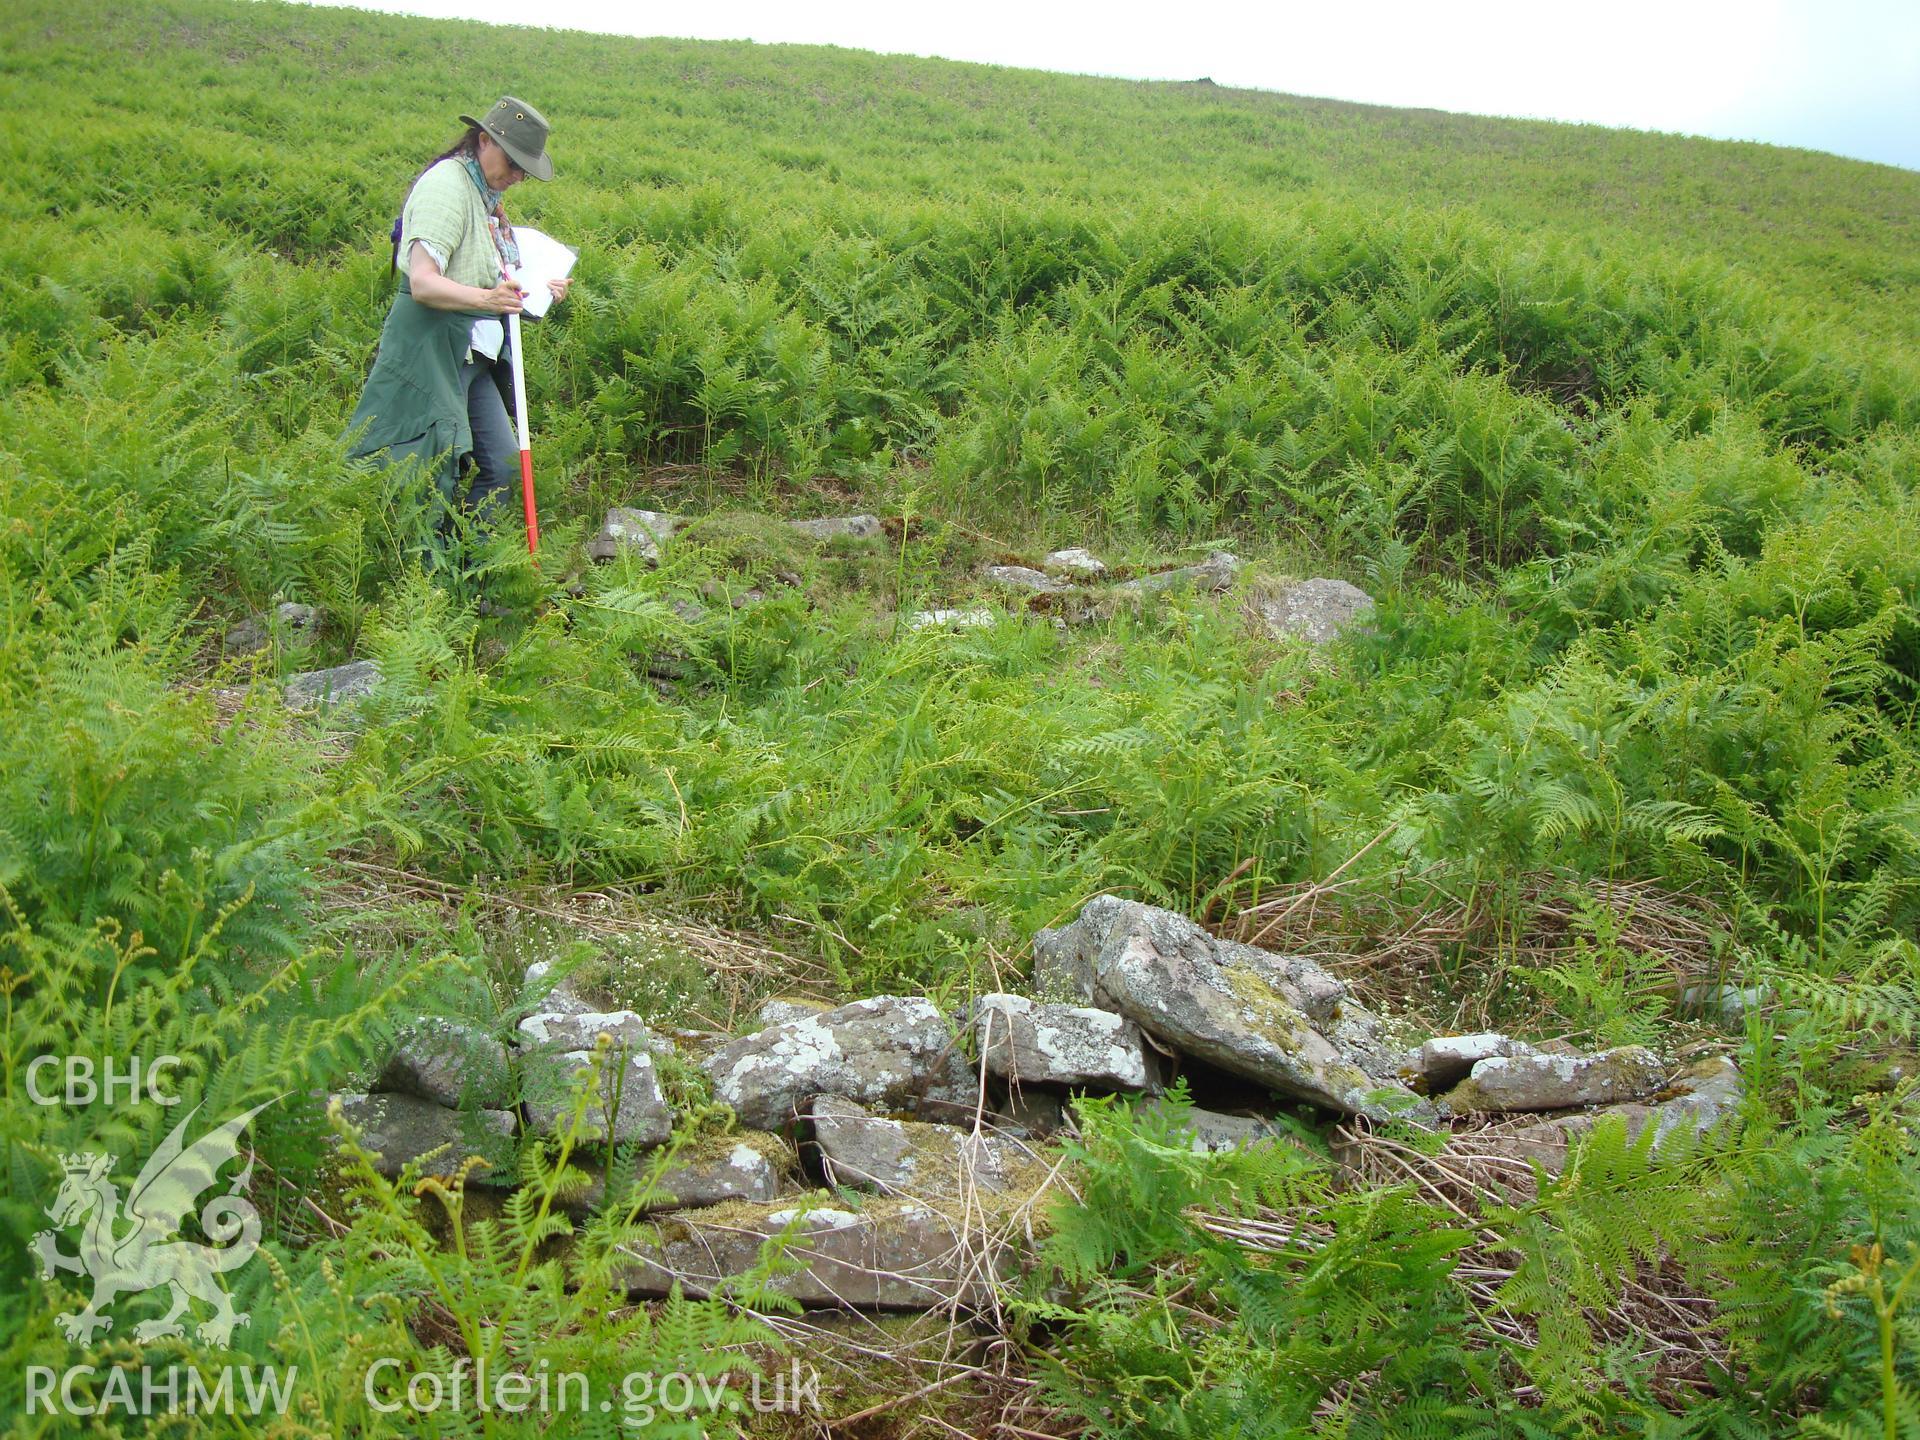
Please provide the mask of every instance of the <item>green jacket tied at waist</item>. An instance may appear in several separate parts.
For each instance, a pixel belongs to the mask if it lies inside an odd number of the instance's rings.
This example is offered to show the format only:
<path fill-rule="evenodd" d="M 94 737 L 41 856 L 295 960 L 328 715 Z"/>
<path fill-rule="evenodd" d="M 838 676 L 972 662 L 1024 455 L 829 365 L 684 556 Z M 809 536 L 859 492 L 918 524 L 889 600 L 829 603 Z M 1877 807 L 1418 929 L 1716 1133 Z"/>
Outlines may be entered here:
<path fill-rule="evenodd" d="M 462 375 L 476 312 L 434 310 L 415 302 L 403 278 L 382 330 L 376 360 L 350 423 L 350 433 L 359 432 L 350 456 L 382 455 L 388 464 L 416 457 L 450 504 L 457 491 L 459 459 L 474 448 Z"/>

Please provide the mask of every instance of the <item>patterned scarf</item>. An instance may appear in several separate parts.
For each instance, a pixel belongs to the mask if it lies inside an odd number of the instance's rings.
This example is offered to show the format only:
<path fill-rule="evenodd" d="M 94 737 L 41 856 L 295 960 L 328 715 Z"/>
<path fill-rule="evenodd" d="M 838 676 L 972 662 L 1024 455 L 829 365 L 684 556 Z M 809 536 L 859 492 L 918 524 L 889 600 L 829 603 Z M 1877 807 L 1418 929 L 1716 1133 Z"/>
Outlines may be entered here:
<path fill-rule="evenodd" d="M 494 242 L 504 264 L 515 269 L 521 264 L 521 257 L 518 245 L 500 213 L 503 192 L 489 186 L 476 156 L 461 156 L 462 160 L 471 179 L 481 193 Z"/>

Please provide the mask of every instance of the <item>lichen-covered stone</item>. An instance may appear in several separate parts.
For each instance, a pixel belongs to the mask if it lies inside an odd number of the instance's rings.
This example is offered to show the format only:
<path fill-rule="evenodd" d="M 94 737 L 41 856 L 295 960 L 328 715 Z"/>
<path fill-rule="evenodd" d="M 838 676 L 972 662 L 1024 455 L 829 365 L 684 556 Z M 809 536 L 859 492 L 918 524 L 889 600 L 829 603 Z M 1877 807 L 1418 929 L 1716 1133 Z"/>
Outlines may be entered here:
<path fill-rule="evenodd" d="M 735 1200 L 756 1201 L 771 1200 L 779 1194 L 781 1170 L 792 1158 L 779 1138 L 761 1131 L 715 1136 L 687 1148 L 666 1164 L 644 1197 L 622 1191 L 620 1202 L 629 1205 L 639 1199 L 638 1213 L 647 1214 L 716 1205 Z M 606 1196 L 604 1177 L 597 1175 L 587 1190 L 563 1197 L 562 1204 L 576 1215 L 601 1208 Z M 660 1152 L 642 1153 L 631 1178 L 639 1183 L 653 1176 Z"/>
<path fill-rule="evenodd" d="M 1035 593 L 1058 593 L 1070 587 L 1040 571 L 1023 566 L 1011 565 L 994 565 L 986 568 L 984 575 L 988 582 L 1002 588 Z"/>
<path fill-rule="evenodd" d="M 998 1191 L 1007 1190 L 1025 1166 L 1035 1161 L 1031 1149 L 1017 1139 L 984 1127 L 976 1132 L 951 1126 L 877 1116 L 859 1104 L 838 1096 L 816 1096 L 809 1107 L 812 1135 L 827 1180 L 833 1185 L 929 1199 L 959 1197 L 979 1188 Z"/>
<path fill-rule="evenodd" d="M 943 628 L 983 628 L 992 626 L 999 619 L 998 612 L 985 608 L 966 609 L 940 609 L 912 613 L 907 620 L 907 628 L 914 631 Z"/>
<path fill-rule="evenodd" d="M 521 1020 L 523 1088 L 530 1122 L 537 1133 L 556 1134 L 572 1123 L 572 1077 L 589 1065 L 600 1034 L 609 1034 L 612 1043 L 601 1073 L 599 1094 L 588 1104 L 577 1137 L 646 1146 L 661 1144 L 672 1134 L 673 1116 L 660 1084 L 654 1056 L 667 1042 L 652 1034 L 633 1011 L 591 1012 L 539 1013 Z"/>
<path fill-rule="evenodd" d="M 450 1108 L 459 1108 L 463 1102 L 486 1109 L 504 1109 L 510 1102 L 510 1082 L 505 1045 L 473 1027 L 448 1019 L 428 1016 L 405 1027 L 396 1038 L 395 1048 L 373 1085 L 376 1092 L 405 1093 Z"/>
<path fill-rule="evenodd" d="M 576 1014 L 598 1009 L 590 997 L 584 994 L 570 977 L 553 978 L 554 966 L 549 960 L 528 965 L 524 978 L 524 989 L 536 997 L 533 1003 L 537 1013 L 556 1014 Z"/>
<path fill-rule="evenodd" d="M 1375 606 L 1372 597 L 1345 581 L 1316 577 L 1287 587 L 1276 594 L 1257 597 L 1253 602 L 1253 609 L 1273 636 L 1300 639 L 1314 645 L 1324 645 L 1362 624 Z"/>
<path fill-rule="evenodd" d="M 1665 1083 L 1666 1069 L 1652 1052 L 1641 1046 L 1625 1046 L 1594 1054 L 1557 1054 L 1533 1053 L 1486 1057 L 1474 1064 L 1468 1078 L 1445 1095 L 1442 1104 L 1451 1113 L 1542 1111 L 1642 1100 L 1658 1091 Z"/>
<path fill-rule="evenodd" d="M 633 554 L 650 564 L 658 564 L 661 557 L 661 547 L 683 523 L 680 517 L 644 509 L 616 507 L 608 511 L 600 531 L 587 545 L 588 556 L 597 561 L 610 560 L 621 554 Z"/>
<path fill-rule="evenodd" d="M 352 707 L 373 694 L 383 679 L 378 663 L 368 658 L 326 669 L 300 673 L 287 678 L 283 688 L 285 702 L 290 709 L 307 710 L 326 706 Z"/>
<path fill-rule="evenodd" d="M 883 525 L 878 517 L 868 514 L 857 514 L 848 516 L 786 521 L 793 530 L 812 539 L 823 541 L 836 538 L 868 539 L 883 535 Z"/>
<path fill-rule="evenodd" d="M 769 1287 L 805 1306 L 887 1309 L 930 1309 L 952 1302 L 977 1309 L 1014 1270 L 1015 1252 L 984 1239 L 979 1230 L 916 1199 L 871 1197 L 855 1211 L 829 1192 L 813 1192 L 803 1197 L 675 1212 L 657 1222 L 657 1242 L 623 1244 L 621 1277 L 632 1295 L 667 1295 L 675 1283 L 696 1299 L 710 1296 L 756 1266 L 763 1243 L 787 1233 L 786 1258 L 801 1262 L 798 1270 L 774 1278 Z"/>
<path fill-rule="evenodd" d="M 741 1038 L 715 1052 L 703 1063 L 718 1099 L 733 1107 L 743 1125 L 776 1131 L 800 1116 L 802 1103 L 817 1094 L 838 1095 L 888 1109 L 912 1109 L 929 1096 L 957 1103 L 965 1059 L 943 1013 L 924 997 L 876 996 L 815 1015 L 801 1016 Z"/>
<path fill-rule="evenodd" d="M 1534 1053 L 1531 1047 L 1497 1032 L 1480 1032 L 1466 1035 L 1435 1037 L 1426 1041 L 1405 1060 L 1399 1072 L 1423 1094 L 1438 1095 L 1465 1080 L 1479 1061 L 1488 1058 Z"/>
<path fill-rule="evenodd" d="M 1279 956 L 1238 943 L 1217 940 L 1184 916 L 1108 895 L 1090 900 L 1074 923 L 1035 935 L 1036 977 L 1055 987 L 1074 987 L 1091 1003 L 1123 1015 L 1168 1046 L 1286 1094 L 1350 1114 L 1416 1117 L 1427 1113 L 1426 1105 L 1397 1079 L 1374 1016 L 1347 999 L 1343 984 L 1305 957 Z"/>
<path fill-rule="evenodd" d="M 1276 1122 L 1262 1117 L 1229 1114 L 1189 1105 L 1180 1114 L 1179 1130 L 1187 1138 L 1194 1153 L 1211 1153 L 1269 1143 L 1283 1137 L 1283 1132 Z M 1151 1097 L 1137 1103 L 1135 1111 L 1146 1114 L 1175 1110 L 1158 1097 Z"/>
<path fill-rule="evenodd" d="M 1216 551 L 1210 553 L 1205 561 L 1197 565 L 1179 567 L 1138 577 L 1115 586 L 1116 593 L 1143 595 L 1186 587 L 1202 590 L 1220 591 L 1230 588 L 1243 562 L 1229 552 Z"/>
<path fill-rule="evenodd" d="M 437 1152 L 423 1167 L 424 1173 L 446 1176 L 454 1173 L 469 1156 L 480 1156 L 489 1162 L 487 1168 L 473 1174 L 473 1183 L 510 1184 L 512 1177 L 512 1140 L 518 1125 L 510 1111 L 487 1109 L 458 1111 L 406 1093 L 367 1094 L 347 1093 L 338 1096 L 344 1118 L 360 1132 L 360 1145 L 375 1156 L 374 1169 L 388 1178 L 397 1177 L 405 1164 Z"/>
<path fill-rule="evenodd" d="M 1089 551 L 1079 546 L 1050 552 L 1044 559 L 1043 568 L 1049 572 L 1070 575 L 1085 579 L 1093 579 L 1106 574 L 1107 566 Z"/>
<path fill-rule="evenodd" d="M 1138 1027 L 1122 1016 L 1102 1009 L 1038 1002 L 1013 994 L 988 994 L 975 1003 L 973 1022 L 976 1044 L 991 1073 L 1016 1082 L 1133 1091 L 1146 1089 L 1149 1081 L 1146 1045 Z"/>
<path fill-rule="evenodd" d="M 801 997 L 785 996 L 774 996 L 763 1001 L 755 1014 L 758 1028 L 764 1028 L 811 1016 L 816 1016 L 834 1008 L 830 1003 Z"/>

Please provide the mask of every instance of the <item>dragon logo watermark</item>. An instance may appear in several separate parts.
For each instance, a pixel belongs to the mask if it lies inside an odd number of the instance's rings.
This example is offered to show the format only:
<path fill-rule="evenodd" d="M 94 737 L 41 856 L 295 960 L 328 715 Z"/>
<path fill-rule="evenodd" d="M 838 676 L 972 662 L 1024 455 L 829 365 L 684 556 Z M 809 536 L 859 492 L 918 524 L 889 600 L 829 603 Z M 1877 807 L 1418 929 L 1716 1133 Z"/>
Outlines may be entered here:
<path fill-rule="evenodd" d="M 178 1123 L 139 1172 L 124 1199 L 110 1177 L 118 1156 L 89 1152 L 62 1156 L 64 1180 L 47 1213 L 54 1227 L 36 1233 L 31 1246 L 46 1280 L 65 1270 L 93 1279 L 93 1295 L 81 1310 L 54 1317 L 68 1340 L 87 1345 L 97 1332 L 111 1331 L 113 1319 L 101 1312 L 117 1298 L 168 1289 L 172 1301 L 165 1316 L 135 1326 L 134 1337 L 143 1342 L 180 1337 L 191 1299 L 213 1307 L 214 1315 L 196 1326 L 196 1337 L 208 1344 L 226 1346 L 235 1328 L 249 1323 L 249 1313 L 236 1311 L 219 1277 L 244 1265 L 258 1252 L 261 1233 L 259 1213 L 243 1193 L 252 1176 L 252 1161 L 198 1211 L 199 1228 L 212 1245 L 178 1239 L 178 1232 L 202 1195 L 216 1186 L 221 1168 L 239 1157 L 238 1137 L 270 1101 L 232 1119 L 188 1145 L 183 1140 L 198 1108 Z M 76 1255 L 63 1255 L 58 1248 L 59 1231 L 82 1225 Z"/>

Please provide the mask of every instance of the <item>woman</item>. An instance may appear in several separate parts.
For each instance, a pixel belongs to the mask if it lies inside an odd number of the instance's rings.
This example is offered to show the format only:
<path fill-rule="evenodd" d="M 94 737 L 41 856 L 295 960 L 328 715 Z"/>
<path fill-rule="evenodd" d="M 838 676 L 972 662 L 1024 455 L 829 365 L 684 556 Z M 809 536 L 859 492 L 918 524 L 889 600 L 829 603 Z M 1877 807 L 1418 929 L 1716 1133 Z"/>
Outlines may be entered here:
<path fill-rule="evenodd" d="M 490 511 L 503 504 L 518 472 L 518 449 L 507 409 L 512 377 L 504 317 L 521 311 L 523 291 L 505 273 L 520 262 L 518 249 L 500 203 L 503 192 L 527 176 L 549 181 L 553 168 L 545 149 L 550 125 L 534 108 L 508 95 L 479 120 L 462 114 L 467 133 L 416 177 L 394 231 L 394 264 L 403 278 L 384 326 L 376 359 L 351 423 L 358 436 L 352 455 L 380 455 L 388 461 L 417 456 L 434 475 L 445 504 L 436 529 L 443 537 L 449 529 L 468 461 L 474 474 L 463 505 L 484 524 Z M 565 298 L 570 281 L 549 282 L 555 299 Z"/>

